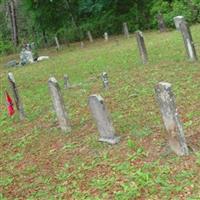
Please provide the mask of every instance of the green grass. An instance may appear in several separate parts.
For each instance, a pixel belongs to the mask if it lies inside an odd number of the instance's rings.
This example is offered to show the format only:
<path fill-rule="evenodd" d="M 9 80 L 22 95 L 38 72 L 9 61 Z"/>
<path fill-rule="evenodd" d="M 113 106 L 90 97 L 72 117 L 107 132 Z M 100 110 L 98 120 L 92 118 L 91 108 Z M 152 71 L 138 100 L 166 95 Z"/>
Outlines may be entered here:
<path fill-rule="evenodd" d="M 199 169 L 200 163 L 200 142 L 193 136 L 192 144 L 196 146 L 197 152 L 191 154 L 187 157 L 178 157 L 173 154 L 165 155 L 163 152 L 166 145 L 166 134 L 154 93 L 154 86 L 160 81 L 166 81 L 172 84 L 180 117 L 183 122 L 186 136 L 199 135 L 200 107 L 199 103 L 200 95 L 199 89 L 200 63 L 187 61 L 182 39 L 179 32 L 174 31 L 166 33 L 150 32 L 144 34 L 149 56 L 149 63 L 145 65 L 141 64 L 134 35 L 129 40 L 121 36 L 114 37 L 107 43 L 99 39 L 93 44 L 86 43 L 86 48 L 82 49 L 76 44 L 57 53 L 54 49 L 42 50 L 40 55 L 50 55 L 50 60 L 27 66 L 7 69 L 2 66 L 5 62 L 15 57 L 15 55 L 1 58 L 0 63 L 0 153 L 0 200 L 8 199 L 51 199 L 104 200 L 112 199 L 116 200 L 149 199 L 185 199 L 192 200 L 200 199 Z M 118 145 L 112 146 L 98 142 L 98 132 L 91 116 L 88 106 L 88 97 L 92 94 L 101 94 L 105 101 L 112 118 L 115 129 L 121 140 Z M 47 82 L 50 76 L 55 76 L 61 87 L 66 108 L 71 122 L 72 132 L 68 134 L 62 133 L 58 126 L 48 89 Z M 4 89 L 10 91 L 6 75 L 10 71 L 14 74 L 24 106 L 27 119 L 21 123 L 17 114 L 12 118 L 7 117 L 5 104 Z M 200 56 L 200 25 L 191 27 L 198 54 Z M 100 75 L 105 70 L 108 74 L 111 88 L 106 92 L 102 86 Z M 71 84 L 80 84 L 80 86 L 69 90 L 64 90 L 64 83 L 63 78 L 64 74 L 68 74 Z"/>

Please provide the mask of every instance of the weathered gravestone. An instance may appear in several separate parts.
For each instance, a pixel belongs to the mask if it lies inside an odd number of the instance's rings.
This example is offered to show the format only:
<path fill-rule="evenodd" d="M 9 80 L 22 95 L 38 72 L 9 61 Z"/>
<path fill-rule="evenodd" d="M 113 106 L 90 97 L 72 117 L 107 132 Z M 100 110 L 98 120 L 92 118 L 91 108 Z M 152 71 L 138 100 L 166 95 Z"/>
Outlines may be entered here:
<path fill-rule="evenodd" d="M 9 72 L 8 75 L 8 80 L 10 84 L 11 88 L 14 98 L 14 99 L 16 106 L 18 113 L 19 111 L 19 116 L 20 120 L 24 120 L 25 119 L 25 115 L 23 105 L 21 100 L 19 94 L 15 80 L 13 74 Z"/>
<path fill-rule="evenodd" d="M 129 33 L 128 26 L 126 22 L 123 23 L 123 28 L 124 36 L 127 38 L 129 38 Z"/>
<path fill-rule="evenodd" d="M 166 31 L 166 27 L 163 16 L 160 12 L 157 16 L 158 24 L 158 25 L 160 32 L 165 32 Z"/>
<path fill-rule="evenodd" d="M 34 62 L 34 60 L 33 55 L 31 50 L 23 48 L 21 52 L 20 53 L 20 64 L 23 65 L 30 64 Z"/>
<path fill-rule="evenodd" d="M 69 89 L 70 87 L 69 79 L 68 75 L 64 75 L 64 89 Z"/>
<path fill-rule="evenodd" d="M 171 84 L 169 83 L 164 82 L 160 82 L 155 88 L 155 89 L 157 100 L 159 104 L 162 116 L 167 133 L 168 142 L 170 147 L 176 154 L 181 156 L 186 155 L 188 155 L 188 149 L 185 138 L 182 124 L 181 124 L 175 103 L 175 99 L 172 91 Z"/>
<path fill-rule="evenodd" d="M 100 95 L 91 95 L 89 98 L 89 103 L 90 109 L 94 119 L 95 119 L 99 133 L 100 133 L 99 141 L 102 142 L 106 142 L 110 144 L 115 144 L 119 142 L 120 140 L 120 138 L 116 136 L 115 131 L 112 124 L 111 120 L 103 99 Z"/>
<path fill-rule="evenodd" d="M 143 35 L 141 31 L 136 31 L 136 38 L 140 54 L 141 58 L 143 64 L 146 64 L 148 61 L 148 57 L 146 48 Z"/>
<path fill-rule="evenodd" d="M 89 30 L 87 33 L 89 41 L 92 43 L 93 42 L 93 38 L 91 32 Z"/>
<path fill-rule="evenodd" d="M 67 113 L 66 113 L 64 104 L 63 97 L 62 97 L 59 85 L 57 81 L 54 77 L 51 77 L 48 81 L 49 88 L 52 98 L 52 100 L 55 112 L 56 112 L 57 117 L 61 130 L 65 132 L 70 132 L 71 130 L 70 124 L 69 122 Z"/>
<path fill-rule="evenodd" d="M 3 66 L 6 67 L 14 67 L 18 65 L 17 61 L 16 60 L 12 60 L 8 62 Z"/>
<path fill-rule="evenodd" d="M 189 60 L 193 61 L 197 61 L 197 56 L 196 51 L 192 37 L 191 33 L 190 28 L 187 22 L 184 21 L 180 23 L 180 31 L 181 31 L 184 42 L 185 47 L 186 49 L 187 55 L 189 59 Z"/>
<path fill-rule="evenodd" d="M 109 89 L 109 85 L 108 76 L 106 72 L 103 72 L 101 75 L 101 80 L 102 78 L 103 85 L 105 89 Z"/>
<path fill-rule="evenodd" d="M 174 20 L 175 25 L 177 30 L 180 31 L 180 25 L 182 22 L 186 22 L 184 17 L 182 16 L 177 16 L 173 18 Z"/>
<path fill-rule="evenodd" d="M 82 40 L 80 43 L 80 47 L 83 48 L 84 48 L 84 42 Z"/>
<path fill-rule="evenodd" d="M 105 41 L 108 41 L 108 33 L 106 32 L 105 31 L 104 36 Z"/>
<path fill-rule="evenodd" d="M 59 41 L 57 37 L 57 36 L 54 37 L 56 45 L 56 50 L 60 50 L 60 46 Z"/>

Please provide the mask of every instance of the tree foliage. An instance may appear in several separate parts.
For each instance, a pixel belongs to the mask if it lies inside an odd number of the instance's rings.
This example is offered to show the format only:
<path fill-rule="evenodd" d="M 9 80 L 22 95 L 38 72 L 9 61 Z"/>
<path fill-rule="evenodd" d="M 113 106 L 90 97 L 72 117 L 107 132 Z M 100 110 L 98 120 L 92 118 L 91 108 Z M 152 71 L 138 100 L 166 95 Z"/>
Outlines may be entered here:
<path fill-rule="evenodd" d="M 52 39 L 54 35 L 58 35 L 61 41 L 75 41 L 82 40 L 86 35 L 85 33 L 89 30 L 91 31 L 94 37 L 101 37 L 106 30 L 110 34 L 117 34 L 122 32 L 122 23 L 127 21 L 130 31 L 132 32 L 138 29 L 144 30 L 145 29 L 153 29 L 157 28 L 157 22 L 156 17 L 159 12 L 163 13 L 165 21 L 168 27 L 173 27 L 173 17 L 179 15 L 185 16 L 188 21 L 192 23 L 200 21 L 200 0 L 122 0 L 45 0 L 15 0 L 17 3 L 17 20 L 19 28 L 21 44 L 25 40 L 34 40 L 41 45 L 45 43 L 41 41 L 46 41 L 49 45 L 53 42 Z M 0 0 L 1 9 L 0 10 L 0 22 L 1 28 L 0 32 L 1 38 L 10 41 L 10 32 L 9 20 L 6 19 L 6 2 L 10 0 Z"/>

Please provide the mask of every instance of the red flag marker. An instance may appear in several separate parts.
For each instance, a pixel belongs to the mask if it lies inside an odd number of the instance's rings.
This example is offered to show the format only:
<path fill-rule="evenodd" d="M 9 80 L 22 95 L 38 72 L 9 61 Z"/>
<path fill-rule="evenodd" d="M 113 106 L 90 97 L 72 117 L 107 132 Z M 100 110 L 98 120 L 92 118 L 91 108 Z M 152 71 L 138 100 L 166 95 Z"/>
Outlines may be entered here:
<path fill-rule="evenodd" d="M 13 105 L 13 101 L 11 97 L 9 95 L 7 91 L 6 92 L 6 99 L 7 105 L 8 115 L 11 116 L 15 113 L 14 106 Z"/>

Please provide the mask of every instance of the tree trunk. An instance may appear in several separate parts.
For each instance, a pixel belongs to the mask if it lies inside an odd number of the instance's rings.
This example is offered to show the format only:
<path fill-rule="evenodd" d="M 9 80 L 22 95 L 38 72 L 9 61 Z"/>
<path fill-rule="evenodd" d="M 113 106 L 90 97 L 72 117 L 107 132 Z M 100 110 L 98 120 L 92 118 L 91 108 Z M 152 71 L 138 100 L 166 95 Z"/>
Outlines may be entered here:
<path fill-rule="evenodd" d="M 18 29 L 17 23 L 16 8 L 16 4 L 15 0 L 10 0 L 8 3 L 9 14 L 10 16 L 11 23 L 12 33 L 12 37 L 14 45 L 17 46 L 19 44 Z"/>

